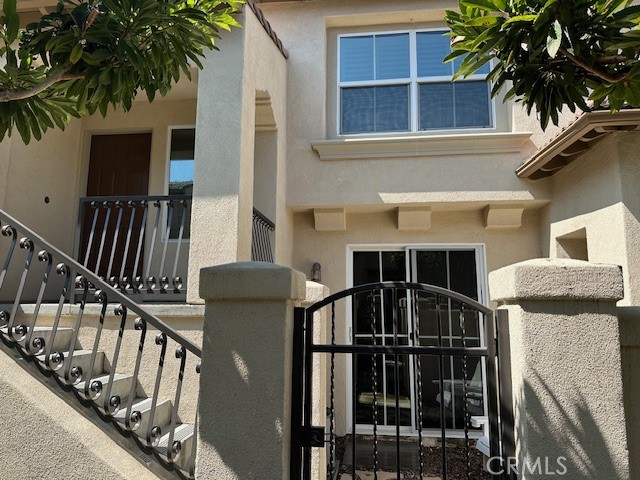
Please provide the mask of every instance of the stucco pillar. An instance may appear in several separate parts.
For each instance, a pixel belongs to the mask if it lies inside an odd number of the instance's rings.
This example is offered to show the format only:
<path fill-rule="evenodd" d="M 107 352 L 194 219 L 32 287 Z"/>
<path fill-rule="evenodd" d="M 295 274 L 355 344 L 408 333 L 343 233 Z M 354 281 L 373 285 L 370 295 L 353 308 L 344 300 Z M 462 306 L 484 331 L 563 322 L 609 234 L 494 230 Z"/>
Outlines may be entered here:
<path fill-rule="evenodd" d="M 327 355 L 314 355 L 313 359 L 312 410 L 312 425 L 317 426 L 326 426 L 327 421 L 326 414 L 328 389 L 327 385 L 328 369 Z M 329 448 L 313 448 L 312 453 L 312 474 L 314 479 L 321 480 L 326 479 L 327 456 L 329 452 Z M 322 308 L 315 313 L 313 338 L 314 344 L 326 344 L 328 340 L 328 322 L 326 309 Z M 307 307 L 329 296 L 329 289 L 324 285 L 307 280 L 306 287 L 306 297 L 301 306 Z"/>
<path fill-rule="evenodd" d="M 596 479 L 629 479 L 629 456 L 625 426 L 619 332 L 615 302 L 623 297 L 622 273 L 620 267 L 565 259 L 536 259 L 505 267 L 489 275 L 491 298 L 508 311 L 509 320 L 517 464 L 523 480 L 543 478 Z"/>
<path fill-rule="evenodd" d="M 290 438 L 291 356 L 294 302 L 305 300 L 306 288 L 304 274 L 283 266 L 259 262 L 241 262 L 202 269 L 200 275 L 200 295 L 206 301 L 203 340 L 203 353 L 200 377 L 200 397 L 196 477 L 204 479 L 288 479 Z"/>

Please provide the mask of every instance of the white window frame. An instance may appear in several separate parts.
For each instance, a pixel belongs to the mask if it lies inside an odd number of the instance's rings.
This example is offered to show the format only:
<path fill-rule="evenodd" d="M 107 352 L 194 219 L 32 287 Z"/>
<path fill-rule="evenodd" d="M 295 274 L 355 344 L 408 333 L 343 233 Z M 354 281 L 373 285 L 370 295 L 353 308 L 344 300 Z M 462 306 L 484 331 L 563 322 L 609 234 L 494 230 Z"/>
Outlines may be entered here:
<path fill-rule="evenodd" d="M 431 244 L 351 244 L 346 246 L 346 288 L 353 288 L 353 252 L 374 251 L 378 252 L 401 251 L 407 252 L 405 258 L 407 276 L 411 271 L 412 251 L 419 250 L 474 250 L 478 282 L 478 302 L 489 307 L 486 254 L 486 243 L 461 243 L 443 244 L 433 243 Z M 353 397 L 352 356 L 348 355 L 346 359 L 345 392 L 346 432 L 353 433 L 352 401 Z M 348 342 L 353 342 L 354 333 L 351 329 L 352 297 L 347 297 L 345 304 L 345 337 Z M 415 419 L 415 400 L 412 393 L 412 426 L 405 426 L 399 428 L 402 436 L 417 436 L 418 432 L 413 424 Z M 373 425 L 356 424 L 356 434 L 373 435 Z M 447 438 L 464 438 L 464 430 L 446 428 Z M 395 426 L 384 426 L 378 425 L 378 433 L 382 435 L 395 435 Z M 424 437 L 439 437 L 441 433 L 440 429 L 429 428 L 421 430 Z M 471 438 L 478 438 L 488 433 L 486 424 L 482 431 L 470 432 Z M 488 396 L 486 380 L 483 385 L 483 390 L 485 413 L 488 406 Z M 483 327 L 480 330 L 481 342 L 485 343 Z M 482 358 L 483 370 L 486 372 L 486 360 Z"/>
<path fill-rule="evenodd" d="M 441 129 L 433 129 L 419 130 L 419 121 L 418 88 L 420 84 L 429 83 L 439 83 L 452 80 L 452 76 L 437 76 L 419 77 L 417 73 L 417 34 L 425 32 L 437 32 L 446 33 L 448 29 L 440 27 L 432 28 L 370 31 L 344 34 L 337 34 L 337 62 L 336 69 L 337 73 L 336 118 L 337 133 L 339 137 L 392 135 L 417 133 L 460 132 L 478 130 L 488 131 L 497 129 L 495 101 L 489 94 L 489 109 L 490 125 L 485 127 L 452 127 Z M 408 122 L 409 126 L 408 130 L 350 133 L 342 133 L 342 112 L 341 107 L 342 89 L 350 87 L 395 86 L 401 86 L 408 85 L 409 89 L 409 115 Z M 361 37 L 381 35 L 405 34 L 409 33 L 409 44 L 410 56 L 409 60 L 410 76 L 405 78 L 363 81 L 341 81 L 341 39 L 351 37 Z M 466 78 L 457 80 L 458 82 L 486 80 L 486 74 L 474 74 Z M 488 82 L 487 88 L 491 90 L 492 82 Z M 373 67 L 375 73 L 375 54 Z"/>

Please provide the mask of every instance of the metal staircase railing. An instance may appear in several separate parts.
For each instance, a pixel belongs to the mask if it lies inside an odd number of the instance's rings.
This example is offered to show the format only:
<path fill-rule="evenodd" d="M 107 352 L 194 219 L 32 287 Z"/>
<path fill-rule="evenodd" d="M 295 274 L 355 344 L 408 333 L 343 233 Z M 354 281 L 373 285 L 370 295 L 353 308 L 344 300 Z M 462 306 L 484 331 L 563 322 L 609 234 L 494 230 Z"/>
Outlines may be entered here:
<path fill-rule="evenodd" d="M 4 256 L 0 278 L 0 302 L 5 304 L 0 313 L 0 337 L 6 345 L 18 350 L 24 357 L 33 361 L 43 373 L 51 375 L 64 388 L 73 393 L 84 406 L 93 408 L 103 419 L 108 420 L 125 436 L 131 436 L 146 454 L 153 454 L 165 468 L 176 472 L 183 477 L 193 477 L 195 463 L 198 381 L 201 352 L 199 347 L 34 232 L 4 212 L 0 210 L 0 255 Z M 82 299 L 78 305 L 68 304 L 74 287 Z M 87 304 L 87 298 L 93 292 L 97 304 Z"/>

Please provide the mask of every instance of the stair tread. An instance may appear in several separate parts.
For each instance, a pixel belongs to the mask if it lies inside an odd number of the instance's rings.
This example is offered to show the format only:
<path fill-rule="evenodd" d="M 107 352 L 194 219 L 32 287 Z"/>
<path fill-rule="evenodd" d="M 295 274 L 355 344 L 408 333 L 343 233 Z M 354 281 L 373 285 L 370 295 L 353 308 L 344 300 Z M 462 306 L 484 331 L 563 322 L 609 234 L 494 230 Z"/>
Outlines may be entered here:
<path fill-rule="evenodd" d="M 145 412 L 151 409 L 152 402 L 152 398 L 146 397 L 140 397 L 133 400 L 132 411 L 136 411 Z M 126 405 L 123 405 L 121 410 L 113 417 L 120 421 L 124 421 L 125 416 L 126 412 Z M 156 408 L 165 403 L 169 401 L 165 399 L 160 399 L 157 403 Z"/>
<path fill-rule="evenodd" d="M 91 350 L 74 350 L 73 354 L 73 358 L 75 358 L 79 356 L 91 355 L 93 351 Z M 43 361 L 45 360 L 45 354 L 41 354 L 36 357 L 38 360 Z M 64 352 L 61 353 L 65 354 L 65 358 L 68 358 L 68 351 Z M 104 352 L 98 351 L 97 354 L 99 355 L 103 353 Z"/>
<path fill-rule="evenodd" d="M 94 381 L 96 380 L 100 381 L 104 384 L 105 382 L 109 380 L 110 374 L 102 374 L 91 378 L 90 381 Z M 132 375 L 116 373 L 114 376 L 113 381 L 132 379 L 133 377 Z M 84 388 L 85 381 L 82 381 L 75 385 L 76 389 L 80 389 Z"/>
<path fill-rule="evenodd" d="M 183 441 L 187 440 L 193 436 L 195 429 L 193 424 L 177 424 L 176 427 L 174 436 L 173 440 L 175 441 L 178 440 Z M 167 433 L 163 434 L 160 440 L 157 448 L 160 449 L 164 448 L 166 449 L 171 431 L 167 431 Z"/>

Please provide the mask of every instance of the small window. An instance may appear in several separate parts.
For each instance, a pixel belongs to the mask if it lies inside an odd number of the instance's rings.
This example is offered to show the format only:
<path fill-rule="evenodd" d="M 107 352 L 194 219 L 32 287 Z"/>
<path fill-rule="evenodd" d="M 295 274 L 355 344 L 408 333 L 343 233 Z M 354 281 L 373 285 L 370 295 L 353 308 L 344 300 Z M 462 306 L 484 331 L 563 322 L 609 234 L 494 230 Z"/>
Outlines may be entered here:
<path fill-rule="evenodd" d="M 171 129 L 169 165 L 169 178 L 168 193 L 170 196 L 181 195 L 185 195 L 192 196 L 193 190 L 194 168 L 195 128 Z M 174 203 L 174 208 L 171 217 L 171 229 L 169 239 L 178 239 L 183 215 L 185 216 L 183 238 L 190 238 L 190 213 L 191 201 L 187 201 L 187 210 L 183 212 L 184 207 L 179 203 Z"/>
<path fill-rule="evenodd" d="M 345 35 L 339 37 L 339 113 L 341 134 L 355 134 L 385 132 L 410 132 L 447 129 L 489 128 L 493 126 L 492 104 L 489 83 L 485 80 L 489 70 L 488 64 L 468 79 L 452 82 L 452 76 L 459 67 L 461 60 L 443 64 L 443 58 L 451 52 L 449 37 L 443 35 L 445 31 L 409 31 L 407 32 L 360 35 Z"/>

